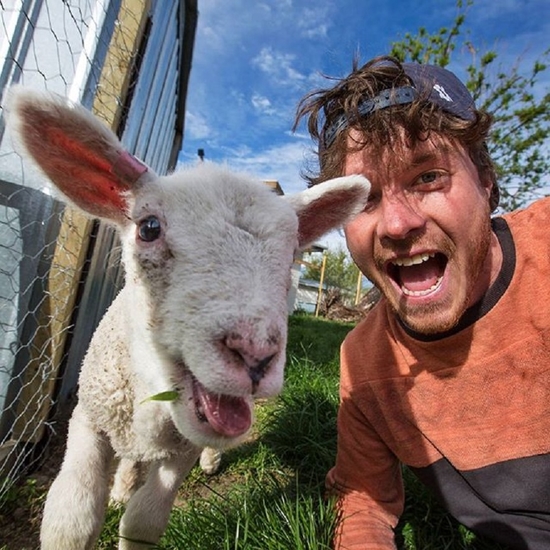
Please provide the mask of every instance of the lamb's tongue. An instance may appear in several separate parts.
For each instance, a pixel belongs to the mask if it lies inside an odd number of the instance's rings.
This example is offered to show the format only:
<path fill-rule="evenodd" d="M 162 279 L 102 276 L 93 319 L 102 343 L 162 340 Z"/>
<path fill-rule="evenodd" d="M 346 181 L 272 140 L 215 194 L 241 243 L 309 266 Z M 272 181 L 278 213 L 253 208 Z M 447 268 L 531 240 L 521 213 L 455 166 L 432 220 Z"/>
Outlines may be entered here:
<path fill-rule="evenodd" d="M 214 430 L 222 435 L 229 437 L 236 437 L 248 431 L 251 425 L 252 419 L 251 410 L 249 405 L 244 398 L 208 392 L 199 382 L 196 386 L 196 390 L 205 415 L 209 423 Z"/>

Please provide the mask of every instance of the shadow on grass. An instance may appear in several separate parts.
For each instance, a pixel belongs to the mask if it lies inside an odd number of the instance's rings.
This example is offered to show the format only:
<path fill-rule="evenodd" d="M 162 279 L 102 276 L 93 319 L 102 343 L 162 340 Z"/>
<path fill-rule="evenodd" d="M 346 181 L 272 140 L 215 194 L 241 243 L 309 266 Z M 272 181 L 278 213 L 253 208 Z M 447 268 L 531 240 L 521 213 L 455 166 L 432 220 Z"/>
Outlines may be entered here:
<path fill-rule="evenodd" d="M 323 390 L 318 388 L 314 388 L 310 391 L 297 394 L 285 394 L 281 397 L 279 405 L 268 417 L 262 437 L 264 444 L 270 447 L 277 456 L 282 465 L 297 471 L 301 477 L 307 479 L 308 483 L 317 484 L 324 483 L 325 475 L 334 462 L 336 451 L 336 419 L 338 403 L 333 399 L 329 398 Z"/>

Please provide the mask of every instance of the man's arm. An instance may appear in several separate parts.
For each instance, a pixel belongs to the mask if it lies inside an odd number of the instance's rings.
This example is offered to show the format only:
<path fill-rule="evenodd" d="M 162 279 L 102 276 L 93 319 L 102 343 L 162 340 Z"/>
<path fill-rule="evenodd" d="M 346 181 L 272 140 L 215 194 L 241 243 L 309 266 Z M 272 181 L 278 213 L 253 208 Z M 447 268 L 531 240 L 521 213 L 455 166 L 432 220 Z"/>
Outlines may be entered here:
<path fill-rule="evenodd" d="M 338 417 L 338 450 L 336 464 L 327 477 L 327 486 L 330 492 L 337 495 L 340 518 L 335 540 L 335 550 L 392 550 L 396 549 L 393 530 L 403 510 L 404 494 L 400 465 L 397 459 L 375 432 L 345 389 L 341 389 L 341 401 Z"/>

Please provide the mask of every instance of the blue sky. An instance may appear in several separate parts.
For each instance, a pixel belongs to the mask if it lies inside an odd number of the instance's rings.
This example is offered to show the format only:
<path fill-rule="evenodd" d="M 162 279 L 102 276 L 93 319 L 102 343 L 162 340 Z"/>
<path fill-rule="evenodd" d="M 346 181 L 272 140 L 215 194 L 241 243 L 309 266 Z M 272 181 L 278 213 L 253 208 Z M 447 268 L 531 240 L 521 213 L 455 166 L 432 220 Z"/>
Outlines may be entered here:
<path fill-rule="evenodd" d="M 452 24 L 457 11 L 456 0 L 381 1 L 361 0 L 198 0 L 199 16 L 187 104 L 185 136 L 180 161 L 184 163 L 197 161 L 197 148 L 204 148 L 207 160 L 224 163 L 238 170 L 249 172 L 261 179 L 277 179 L 287 195 L 307 187 L 300 174 L 310 156 L 311 142 L 301 127 L 294 135 L 291 130 L 297 103 L 308 91 L 330 84 L 322 75 L 341 77 L 349 72 L 353 55 L 358 51 L 362 61 L 387 52 L 392 42 L 399 40 L 408 32 L 415 33 L 421 25 L 431 32 Z M 458 38 L 460 45 L 467 37 L 481 52 L 495 48 L 503 68 L 512 66 L 520 56 L 528 63 L 550 46 L 550 2 L 546 0 L 477 0 L 468 10 L 463 36 Z M 470 55 L 464 48 L 454 54 L 450 68 L 462 77 Z M 324 243 L 336 248 L 343 241 L 333 234 Z"/>

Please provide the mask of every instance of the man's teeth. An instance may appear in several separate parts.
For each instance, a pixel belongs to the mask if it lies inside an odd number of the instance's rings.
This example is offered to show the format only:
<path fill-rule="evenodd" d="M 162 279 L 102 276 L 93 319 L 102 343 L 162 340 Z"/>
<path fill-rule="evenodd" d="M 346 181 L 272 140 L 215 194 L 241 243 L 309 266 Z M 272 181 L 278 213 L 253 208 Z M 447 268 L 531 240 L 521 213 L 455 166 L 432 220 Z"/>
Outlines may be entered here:
<path fill-rule="evenodd" d="M 440 285 L 443 277 L 439 277 L 435 283 L 430 288 L 420 291 L 413 291 L 408 289 L 404 286 L 400 287 L 404 295 L 418 297 L 427 295 L 436 290 Z"/>
<path fill-rule="evenodd" d="M 397 266 L 401 267 L 402 266 L 408 266 L 420 264 L 435 256 L 435 254 L 421 253 L 423 254 L 418 254 L 411 257 L 403 258 L 399 258 L 395 259 L 392 263 Z"/>
<path fill-rule="evenodd" d="M 422 264 L 431 258 L 435 257 L 435 253 L 421 253 L 409 257 L 393 259 L 393 264 L 398 267 L 405 267 Z M 438 289 L 441 284 L 443 278 L 441 275 L 431 287 L 423 290 L 418 290 L 416 291 L 408 289 L 405 285 L 401 285 L 401 289 L 404 295 L 414 297 L 419 297 L 428 295 Z"/>

